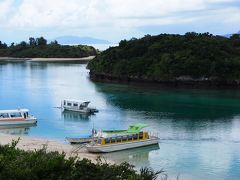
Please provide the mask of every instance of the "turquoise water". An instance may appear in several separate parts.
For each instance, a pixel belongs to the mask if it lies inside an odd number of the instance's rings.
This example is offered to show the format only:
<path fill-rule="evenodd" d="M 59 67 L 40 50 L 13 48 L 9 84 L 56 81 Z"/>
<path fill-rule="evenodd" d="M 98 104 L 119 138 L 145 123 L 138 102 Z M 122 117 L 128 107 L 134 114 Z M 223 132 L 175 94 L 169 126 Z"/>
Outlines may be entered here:
<path fill-rule="evenodd" d="M 18 107 L 29 108 L 31 113 L 38 118 L 38 123 L 36 127 L 21 128 L 15 129 L 2 129 L 1 132 L 16 134 L 22 134 L 34 137 L 51 138 L 62 142 L 66 136 L 75 136 L 89 133 L 93 126 L 99 129 L 120 129 L 127 128 L 129 124 L 139 122 L 148 123 L 149 129 L 159 133 L 160 139 L 160 147 L 154 146 L 112 153 L 104 155 L 105 157 L 119 162 L 123 161 L 127 161 L 133 164 L 138 168 L 144 166 L 149 166 L 156 170 L 163 168 L 170 176 L 173 179 L 179 175 L 180 179 L 240 179 L 240 90 L 173 89 L 149 87 L 96 83 L 90 81 L 88 75 L 88 71 L 85 64 L 46 63 L 26 62 L 24 63 L 0 63 L 0 109 L 14 109 Z M 70 98 L 88 100 L 100 110 L 98 114 L 90 116 L 86 116 L 76 113 L 63 113 L 57 108 L 63 98 Z"/>

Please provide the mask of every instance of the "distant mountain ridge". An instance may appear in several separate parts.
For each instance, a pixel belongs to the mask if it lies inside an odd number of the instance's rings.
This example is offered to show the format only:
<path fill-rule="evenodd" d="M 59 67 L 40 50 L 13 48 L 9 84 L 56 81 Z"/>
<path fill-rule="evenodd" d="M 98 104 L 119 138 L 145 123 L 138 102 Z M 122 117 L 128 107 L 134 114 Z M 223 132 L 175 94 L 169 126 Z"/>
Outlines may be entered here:
<path fill-rule="evenodd" d="M 73 36 L 59 36 L 61 37 L 57 37 L 53 40 L 57 40 L 59 44 L 69 44 L 67 45 L 76 44 L 110 44 L 112 43 L 106 40 L 89 37 L 85 37 Z"/>
<path fill-rule="evenodd" d="M 227 34 L 223 36 L 229 38 L 234 34 L 240 34 L 240 30 L 236 33 L 228 34 Z"/>

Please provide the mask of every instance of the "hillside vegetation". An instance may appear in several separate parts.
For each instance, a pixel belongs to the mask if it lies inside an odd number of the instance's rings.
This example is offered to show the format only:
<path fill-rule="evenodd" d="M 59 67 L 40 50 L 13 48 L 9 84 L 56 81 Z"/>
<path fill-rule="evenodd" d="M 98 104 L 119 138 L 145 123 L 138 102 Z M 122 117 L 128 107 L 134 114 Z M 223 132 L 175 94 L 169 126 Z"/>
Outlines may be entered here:
<path fill-rule="evenodd" d="M 27 58 L 35 58 L 39 57 L 44 58 L 78 58 L 90 56 L 94 56 L 98 53 L 94 47 L 85 45 L 70 46 L 68 45 L 61 45 L 56 41 L 51 42 L 47 45 L 47 40 L 42 37 L 36 39 L 31 37 L 28 43 L 24 41 L 16 45 L 13 43 L 9 46 L 5 43 L 0 42 L 0 57 L 6 57 Z"/>
<path fill-rule="evenodd" d="M 148 81 L 157 82 L 166 81 L 189 80 L 212 80 L 233 80 L 240 79 L 240 35 L 234 35 L 230 38 L 226 38 L 221 36 L 215 36 L 208 33 L 197 33 L 191 32 L 184 35 L 163 34 L 156 36 L 147 35 L 140 39 L 133 38 L 129 41 L 125 40 L 120 41 L 119 46 L 109 48 L 96 57 L 96 58 L 89 62 L 88 67 L 90 70 L 90 74 L 93 79 L 110 79 Z"/>

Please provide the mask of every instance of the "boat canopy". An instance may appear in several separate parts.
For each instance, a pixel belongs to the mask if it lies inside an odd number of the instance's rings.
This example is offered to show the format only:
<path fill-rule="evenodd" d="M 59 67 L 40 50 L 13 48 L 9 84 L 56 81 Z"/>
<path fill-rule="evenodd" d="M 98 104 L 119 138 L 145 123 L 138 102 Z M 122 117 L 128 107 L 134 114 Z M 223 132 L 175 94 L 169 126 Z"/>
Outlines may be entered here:
<path fill-rule="evenodd" d="M 127 133 L 136 133 L 140 132 L 143 128 L 147 127 L 147 125 L 142 123 L 138 123 L 136 124 L 130 125 L 128 129 L 127 128 Z"/>
<path fill-rule="evenodd" d="M 139 133 L 143 128 L 147 127 L 147 124 L 139 123 L 135 123 L 137 124 L 130 125 L 127 130 L 103 130 L 103 133 L 110 133 L 108 134 L 112 133 L 115 134 L 113 133 L 122 134 L 132 134 Z"/>
<path fill-rule="evenodd" d="M 25 112 L 29 112 L 29 110 L 27 109 L 16 109 L 12 110 L 0 110 L 0 113 L 12 113 Z"/>

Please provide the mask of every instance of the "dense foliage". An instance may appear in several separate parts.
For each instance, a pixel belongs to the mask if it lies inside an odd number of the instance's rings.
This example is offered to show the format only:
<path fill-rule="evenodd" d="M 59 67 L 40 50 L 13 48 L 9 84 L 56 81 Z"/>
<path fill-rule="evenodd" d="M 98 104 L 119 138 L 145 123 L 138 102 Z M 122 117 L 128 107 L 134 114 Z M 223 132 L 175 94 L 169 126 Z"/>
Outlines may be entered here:
<path fill-rule="evenodd" d="M 234 35 L 230 38 L 226 38 L 221 36 L 214 36 L 208 33 L 199 34 L 199 33 L 190 32 L 183 35 L 162 34 L 157 36 L 147 35 L 140 39 L 133 38 L 129 41 L 125 40 L 120 41 L 119 46 L 110 48 L 100 54 L 88 64 L 91 76 L 111 77 L 142 80 L 147 81 L 160 81 L 182 79 L 215 80 L 225 80 L 240 79 L 240 35 Z"/>
<path fill-rule="evenodd" d="M 147 168 L 141 169 L 139 174 L 134 170 L 132 166 L 126 163 L 123 163 L 119 165 L 111 165 L 104 163 L 100 161 L 97 163 L 93 163 L 87 159 L 79 160 L 76 158 L 66 158 L 64 154 L 60 154 L 57 152 L 51 152 L 47 153 L 46 149 L 38 150 L 31 152 L 16 149 L 16 142 L 14 142 L 10 145 L 0 146 L 0 179 L 23 179 L 27 180 L 42 179 L 67 179 L 72 180 L 76 179 L 81 180 L 103 180 L 107 179 L 112 180 L 119 179 L 119 180 L 123 179 L 136 180 L 147 180 L 156 179 L 158 174 L 162 172 L 154 172 L 150 169 Z"/>
<path fill-rule="evenodd" d="M 5 43 L 0 42 L 0 57 L 7 57 L 28 58 L 34 58 L 38 57 L 47 58 L 78 58 L 90 56 L 94 56 L 98 53 L 97 52 L 94 47 L 85 45 L 70 46 L 68 45 L 59 45 L 57 41 L 49 42 L 51 43 L 47 44 L 47 40 L 42 37 L 36 39 L 32 37 L 30 37 L 28 43 L 24 41 L 16 45 L 13 43 L 9 46 Z"/>

